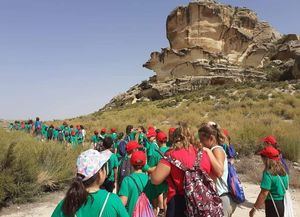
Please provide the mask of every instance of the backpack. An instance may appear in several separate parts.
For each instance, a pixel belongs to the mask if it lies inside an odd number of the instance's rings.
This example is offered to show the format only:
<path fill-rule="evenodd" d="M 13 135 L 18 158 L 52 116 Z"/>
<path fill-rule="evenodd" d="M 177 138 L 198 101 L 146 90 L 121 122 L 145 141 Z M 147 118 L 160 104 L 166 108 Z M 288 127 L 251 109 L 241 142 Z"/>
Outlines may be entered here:
<path fill-rule="evenodd" d="M 136 186 L 139 193 L 139 196 L 137 201 L 135 205 L 132 217 L 155 217 L 155 215 L 152 207 L 149 201 L 149 200 L 146 195 L 139 187 L 135 179 L 131 176 L 128 177 L 131 179 L 132 179 Z"/>
<path fill-rule="evenodd" d="M 130 175 L 133 171 L 133 168 L 130 162 L 130 158 L 129 158 L 127 156 L 123 157 L 120 161 L 120 164 L 118 168 L 118 186 L 120 186 L 122 182 L 125 177 Z"/>
<path fill-rule="evenodd" d="M 225 152 L 227 156 L 227 158 L 234 158 L 238 155 L 237 154 L 233 145 L 232 144 L 228 145 L 227 144 L 223 144 L 222 146 L 225 151 Z"/>
<path fill-rule="evenodd" d="M 53 128 L 50 127 L 47 132 L 47 139 L 50 140 L 53 138 Z"/>
<path fill-rule="evenodd" d="M 64 135 L 62 131 L 59 131 L 58 133 L 57 140 L 61 142 L 65 141 L 64 140 Z"/>
<path fill-rule="evenodd" d="M 125 157 L 127 153 L 126 150 L 126 146 L 128 142 L 125 140 L 121 140 L 118 147 L 118 150 L 117 150 L 121 157 Z"/>
<path fill-rule="evenodd" d="M 216 187 L 214 182 L 208 175 L 208 174 L 199 167 L 200 161 L 202 157 L 202 151 L 199 151 L 197 155 L 197 159 L 196 159 L 194 167 L 190 169 L 186 168 L 179 160 L 174 159 L 169 156 L 165 157 L 170 163 L 178 168 L 184 172 L 184 184 L 183 184 L 186 203 L 187 211 L 187 216 L 192 217 L 224 217 L 223 210 L 222 202 L 217 192 Z"/>
<path fill-rule="evenodd" d="M 237 173 L 236 169 L 232 163 L 228 162 L 228 172 L 227 185 L 231 198 L 238 204 L 245 202 L 245 196 L 244 191 Z"/>

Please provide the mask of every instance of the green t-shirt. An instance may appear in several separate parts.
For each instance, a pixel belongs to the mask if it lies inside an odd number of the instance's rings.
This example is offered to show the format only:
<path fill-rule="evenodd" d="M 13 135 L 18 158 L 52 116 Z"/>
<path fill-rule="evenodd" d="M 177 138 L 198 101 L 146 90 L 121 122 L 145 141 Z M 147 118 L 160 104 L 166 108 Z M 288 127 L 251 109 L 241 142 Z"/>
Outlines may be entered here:
<path fill-rule="evenodd" d="M 100 137 L 96 135 L 93 135 L 91 138 L 92 143 L 96 143 L 100 142 Z"/>
<path fill-rule="evenodd" d="M 53 139 L 56 140 L 57 140 L 58 136 L 58 130 L 54 129 L 53 132 Z"/>
<path fill-rule="evenodd" d="M 109 173 L 108 171 L 109 177 L 108 175 L 108 180 L 113 182 L 115 181 L 114 176 L 114 169 L 118 167 L 119 161 L 118 163 L 118 159 L 116 155 L 117 154 L 112 154 L 109 160 L 108 167 L 109 165 Z"/>
<path fill-rule="evenodd" d="M 121 184 L 121 186 L 118 194 L 121 196 L 124 196 L 128 198 L 127 204 L 126 207 L 130 216 L 132 216 L 135 206 L 139 196 L 140 196 L 139 191 L 138 189 L 139 187 L 140 191 L 144 191 L 144 188 L 147 186 L 149 179 L 148 175 L 147 175 L 143 173 L 134 173 L 124 178 Z M 132 179 L 132 178 L 137 182 L 138 188 L 135 183 Z"/>
<path fill-rule="evenodd" d="M 151 203 L 154 199 L 158 198 L 159 195 L 163 193 L 166 193 L 168 190 L 168 186 L 166 182 L 164 182 L 159 185 L 155 185 L 153 184 L 149 181 L 144 191 L 144 192 L 148 198 Z"/>
<path fill-rule="evenodd" d="M 100 190 L 94 193 L 93 193 L 89 196 L 86 204 L 82 205 L 76 213 L 76 217 L 98 217 L 104 204 L 105 200 L 107 196 L 108 192 L 104 190 Z M 129 217 L 129 216 L 119 197 L 112 193 L 109 196 L 109 197 L 103 212 L 102 217 Z M 53 212 L 51 217 L 68 217 L 63 214 L 62 209 L 63 201 L 61 201 Z"/>
<path fill-rule="evenodd" d="M 72 145 L 73 148 L 76 148 L 78 145 L 78 139 L 76 135 L 75 136 L 71 136 L 71 140 L 70 141 Z"/>
<path fill-rule="evenodd" d="M 159 150 L 163 153 L 165 154 L 170 148 L 166 146 L 162 146 L 164 147 L 160 147 Z"/>
<path fill-rule="evenodd" d="M 264 171 L 261 183 L 261 188 L 267 190 L 271 193 L 274 200 L 283 200 L 284 198 L 285 192 L 288 187 L 289 178 L 288 175 L 284 176 L 274 176 L 272 175 L 268 172 Z M 267 198 L 267 200 L 271 200 L 270 193 Z M 282 185 L 281 181 L 282 180 L 283 183 L 285 187 L 285 190 Z M 281 179 L 280 181 L 280 177 Z"/>
<path fill-rule="evenodd" d="M 147 140 L 146 144 L 147 154 L 147 165 L 148 163 L 149 167 L 153 167 L 157 166 L 157 165 L 160 160 L 162 156 L 160 154 L 157 150 L 159 149 L 158 145 L 154 142 L 148 142 Z"/>

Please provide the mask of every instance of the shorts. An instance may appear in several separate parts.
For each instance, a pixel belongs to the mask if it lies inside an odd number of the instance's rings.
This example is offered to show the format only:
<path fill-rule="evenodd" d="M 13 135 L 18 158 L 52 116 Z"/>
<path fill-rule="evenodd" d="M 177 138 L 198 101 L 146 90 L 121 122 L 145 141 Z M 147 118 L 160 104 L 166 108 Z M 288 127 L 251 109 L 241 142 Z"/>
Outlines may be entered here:
<path fill-rule="evenodd" d="M 234 202 L 229 194 L 223 194 L 225 195 L 221 195 L 220 197 L 222 201 L 223 209 L 224 213 L 224 217 L 231 217 L 235 210 L 237 206 L 238 205 Z"/>
<path fill-rule="evenodd" d="M 272 200 L 266 200 L 265 203 L 265 209 L 266 217 L 276 217 L 278 216 L 273 204 Z M 284 200 L 276 200 L 274 201 L 279 214 L 279 217 L 284 217 Z"/>

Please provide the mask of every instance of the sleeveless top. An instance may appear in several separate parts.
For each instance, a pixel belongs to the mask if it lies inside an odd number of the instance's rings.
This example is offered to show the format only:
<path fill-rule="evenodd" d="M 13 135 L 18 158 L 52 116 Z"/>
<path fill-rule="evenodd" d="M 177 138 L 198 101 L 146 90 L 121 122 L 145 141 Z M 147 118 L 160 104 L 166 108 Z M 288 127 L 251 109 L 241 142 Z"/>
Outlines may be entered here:
<path fill-rule="evenodd" d="M 225 150 L 220 146 L 218 145 L 213 147 L 212 146 L 211 151 L 212 151 L 217 148 L 220 148 L 224 153 L 225 154 L 224 167 L 223 169 L 224 171 L 221 177 L 216 180 L 216 185 L 218 193 L 219 197 L 220 196 L 229 192 L 227 184 L 228 172 L 228 162 Z"/>

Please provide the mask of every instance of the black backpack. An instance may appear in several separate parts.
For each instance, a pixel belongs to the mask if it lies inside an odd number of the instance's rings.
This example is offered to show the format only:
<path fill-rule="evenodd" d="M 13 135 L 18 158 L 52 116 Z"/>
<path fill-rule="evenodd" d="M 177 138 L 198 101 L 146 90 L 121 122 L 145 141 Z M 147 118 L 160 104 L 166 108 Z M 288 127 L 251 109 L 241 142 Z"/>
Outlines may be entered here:
<path fill-rule="evenodd" d="M 126 156 L 121 159 L 120 164 L 118 168 L 118 186 L 121 186 L 121 184 L 123 180 L 125 177 L 130 175 L 134 170 L 130 162 L 130 158 L 129 158 Z"/>
<path fill-rule="evenodd" d="M 48 140 L 52 140 L 53 136 L 53 128 L 50 127 L 47 132 L 47 136 Z"/>

